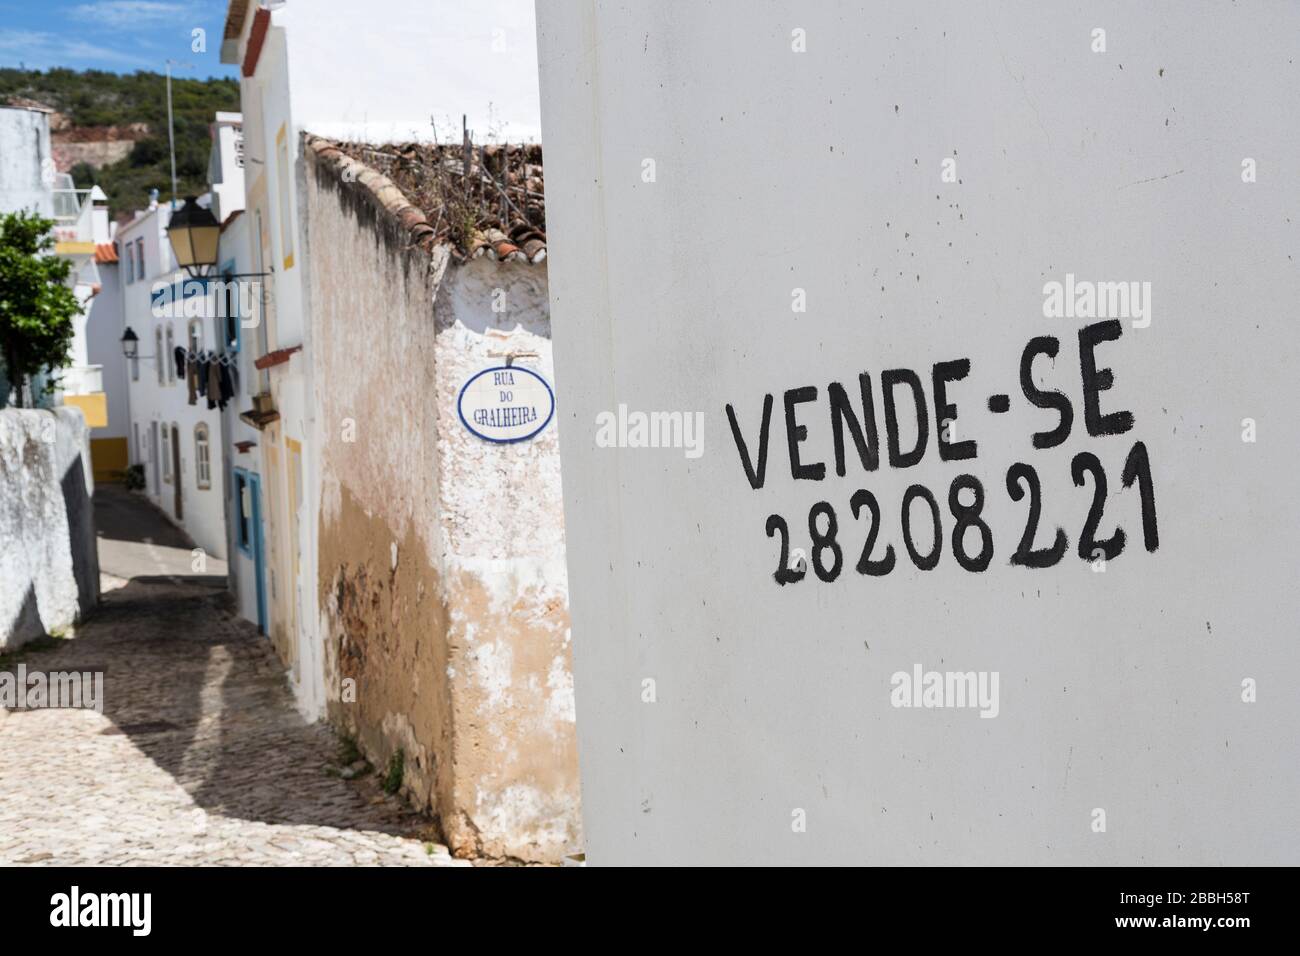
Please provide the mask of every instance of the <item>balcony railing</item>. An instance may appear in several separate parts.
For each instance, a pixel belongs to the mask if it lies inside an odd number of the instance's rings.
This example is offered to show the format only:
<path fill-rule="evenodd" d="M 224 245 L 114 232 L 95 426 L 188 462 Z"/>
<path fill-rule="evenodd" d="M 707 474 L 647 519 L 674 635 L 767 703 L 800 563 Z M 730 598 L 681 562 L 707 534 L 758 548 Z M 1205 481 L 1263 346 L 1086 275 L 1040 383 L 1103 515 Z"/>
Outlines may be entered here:
<path fill-rule="evenodd" d="M 53 208 L 55 220 L 60 223 L 69 223 L 76 222 L 80 217 L 87 198 L 92 190 L 86 189 L 65 188 L 67 189 L 53 189 Z"/>

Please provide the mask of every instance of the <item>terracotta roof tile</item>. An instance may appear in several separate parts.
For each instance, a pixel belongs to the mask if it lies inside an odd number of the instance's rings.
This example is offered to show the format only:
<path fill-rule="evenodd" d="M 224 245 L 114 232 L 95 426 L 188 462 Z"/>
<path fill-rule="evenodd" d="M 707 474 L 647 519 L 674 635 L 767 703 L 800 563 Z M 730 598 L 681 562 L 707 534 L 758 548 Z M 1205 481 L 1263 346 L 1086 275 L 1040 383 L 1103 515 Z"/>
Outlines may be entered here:
<path fill-rule="evenodd" d="M 247 12 L 249 0 L 231 0 L 228 8 L 224 26 L 224 39 L 230 40 L 239 38 Z"/>
<path fill-rule="evenodd" d="M 304 134 L 305 153 L 318 168 L 329 171 L 343 188 L 359 190 L 396 222 L 407 235 L 411 244 L 427 250 L 440 245 L 449 246 L 455 257 L 462 260 L 486 256 L 497 261 L 544 262 L 546 255 L 544 184 L 540 145 L 442 146 L 410 143 L 379 145 L 335 141 Z"/>
<path fill-rule="evenodd" d="M 96 243 L 94 259 L 97 264 L 102 264 L 115 263 L 119 261 L 119 257 L 115 243 Z"/>

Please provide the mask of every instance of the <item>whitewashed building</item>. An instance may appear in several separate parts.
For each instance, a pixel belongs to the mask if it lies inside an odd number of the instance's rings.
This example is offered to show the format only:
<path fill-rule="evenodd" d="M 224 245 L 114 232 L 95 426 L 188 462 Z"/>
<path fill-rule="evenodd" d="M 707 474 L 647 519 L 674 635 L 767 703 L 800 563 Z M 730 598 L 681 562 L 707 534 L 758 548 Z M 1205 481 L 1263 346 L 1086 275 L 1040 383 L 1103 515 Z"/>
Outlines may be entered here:
<path fill-rule="evenodd" d="M 273 417 L 262 413 L 267 401 L 268 374 L 255 366 L 255 360 L 266 352 L 263 318 L 268 278 L 267 262 L 257 257 L 250 230 L 250 217 L 244 214 L 246 168 L 241 114 L 220 112 L 214 125 L 209 177 L 213 214 L 221 226 L 215 277 L 236 289 L 225 288 L 225 306 L 213 320 L 214 334 L 233 374 L 233 399 L 222 412 L 222 456 L 228 493 L 226 497 L 228 580 L 240 614 L 265 633 L 270 633 L 270 571 L 268 565 L 266 503 L 262 473 L 263 429 Z"/>
<path fill-rule="evenodd" d="M 544 236 L 540 230 L 541 165 L 532 12 L 529 0 L 465 4 L 378 0 L 363 7 L 340 0 L 267 6 L 231 0 L 221 58 L 240 65 L 248 194 L 241 222 L 250 242 L 249 271 L 269 271 L 255 367 L 264 374 L 251 421 L 258 423 L 270 601 L 270 636 L 287 666 L 303 713 L 343 728 L 376 766 L 400 767 L 406 797 L 436 815 L 454 852 L 557 861 L 581 842 L 554 407 L 528 438 L 498 444 L 461 426 L 456 400 L 469 381 L 517 352 L 520 393 L 549 396 L 549 329 Z M 469 144 L 475 170 L 492 169 L 519 207 L 538 206 L 527 218 L 491 193 L 478 226 L 452 238 L 436 205 L 386 176 L 399 144 L 422 144 L 404 160 L 435 173 L 442 160 L 422 149 L 435 138 L 459 144 L 444 157 L 457 163 L 461 144 L 516 143 L 489 155 Z"/>
<path fill-rule="evenodd" d="M 106 336 L 117 321 L 112 304 L 100 296 L 106 285 L 113 286 L 113 229 L 109 221 L 106 196 L 100 188 L 76 189 L 71 176 L 57 171 L 50 144 L 49 108 L 30 101 L 15 101 L 0 107 L 0 213 L 23 210 L 53 219 L 54 254 L 71 262 L 68 283 L 82 309 L 73 319 L 73 333 L 67 365 L 53 376 L 37 375 L 27 402 L 71 405 L 80 408 L 91 431 L 90 443 L 95 474 L 104 481 L 120 475 L 126 465 L 125 444 L 127 405 L 121 355 L 106 349 Z M 7 402 L 10 385 L 0 362 L 0 406 Z M 44 387 L 49 378 L 55 387 L 53 393 L 46 393 Z"/>
<path fill-rule="evenodd" d="M 221 380 L 230 371 L 211 317 L 215 310 L 207 279 L 195 279 L 178 269 L 165 231 L 172 211 L 155 202 L 118 230 L 123 323 L 138 340 L 136 357 L 129 361 L 132 462 L 145 465 L 146 494 L 210 556 L 224 560 L 227 554 L 225 520 L 225 479 L 221 463 Z"/>
<path fill-rule="evenodd" d="M 116 223 L 107 223 L 109 240 L 103 241 L 97 225 L 94 261 L 97 278 L 87 311 L 84 329 L 84 358 L 91 375 L 83 381 L 83 386 L 94 388 L 103 393 L 105 408 L 99 414 L 90 439 L 94 475 L 97 482 L 121 482 L 130 461 L 131 417 L 129 403 L 129 364 L 123 353 L 120 339 L 124 328 L 121 263 L 116 244 L 111 238 L 116 233 Z M 64 404 L 79 404 L 89 423 L 97 412 L 93 390 L 87 395 L 72 395 L 65 391 Z"/>

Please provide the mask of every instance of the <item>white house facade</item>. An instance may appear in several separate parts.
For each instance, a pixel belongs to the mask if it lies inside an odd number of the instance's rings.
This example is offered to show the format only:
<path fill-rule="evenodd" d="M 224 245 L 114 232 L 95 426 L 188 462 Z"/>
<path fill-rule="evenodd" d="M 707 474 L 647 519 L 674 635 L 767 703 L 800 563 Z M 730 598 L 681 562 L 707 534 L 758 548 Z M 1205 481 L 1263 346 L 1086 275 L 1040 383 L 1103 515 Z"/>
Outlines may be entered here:
<path fill-rule="evenodd" d="M 124 325 L 138 337 L 138 353 L 129 363 L 132 461 L 144 465 L 147 495 L 210 556 L 224 560 L 227 554 L 225 524 L 225 481 L 221 460 L 221 412 L 232 396 L 229 363 L 221 353 L 212 317 L 217 309 L 207 279 L 193 279 L 177 269 L 165 232 L 171 210 L 155 203 L 118 231 Z"/>
<path fill-rule="evenodd" d="M 240 614 L 264 633 L 270 633 L 270 570 L 268 566 L 266 499 L 263 484 L 262 448 L 265 418 L 258 410 L 265 407 L 266 375 L 253 364 L 265 351 L 264 301 L 266 296 L 267 264 L 253 256 L 249 216 L 245 215 L 245 162 L 242 117 L 240 113 L 217 113 L 212 129 L 213 139 L 209 171 L 212 213 L 220 224 L 216 275 L 226 286 L 221 290 L 226 306 L 213 321 L 220 349 L 232 373 L 233 398 L 222 412 L 221 443 L 226 486 L 228 581 Z"/>

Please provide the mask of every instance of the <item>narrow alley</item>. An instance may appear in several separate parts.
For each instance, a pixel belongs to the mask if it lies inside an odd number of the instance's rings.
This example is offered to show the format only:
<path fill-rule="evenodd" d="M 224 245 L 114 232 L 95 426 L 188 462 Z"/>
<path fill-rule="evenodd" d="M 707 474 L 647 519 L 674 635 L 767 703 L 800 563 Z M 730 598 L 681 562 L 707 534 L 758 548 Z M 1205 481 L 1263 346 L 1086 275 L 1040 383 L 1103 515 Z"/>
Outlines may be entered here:
<path fill-rule="evenodd" d="M 6 667 L 104 672 L 103 711 L 68 709 L 0 711 L 0 863 L 68 865 L 173 864 L 206 865 L 468 865 L 434 842 L 430 824 L 384 792 L 380 775 L 322 723 L 308 725 L 298 715 L 280 663 L 266 638 L 233 612 L 225 585 L 225 563 L 209 559 L 204 574 L 192 574 L 191 543 L 141 497 L 106 484 L 95 492 L 95 510 L 103 599 L 97 611 L 70 639 L 49 638 L 0 659 Z"/>

